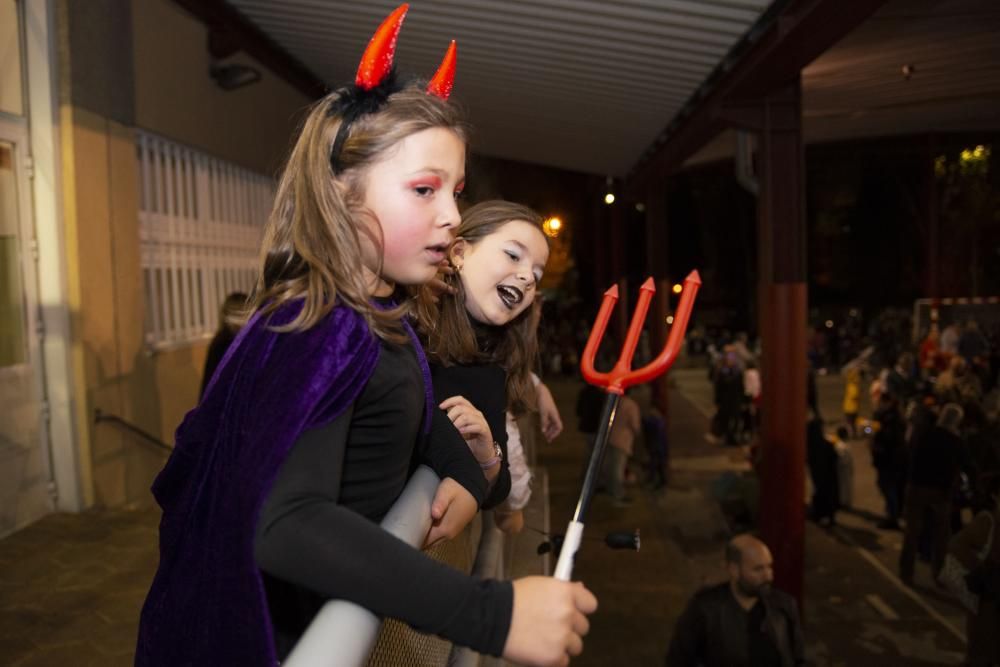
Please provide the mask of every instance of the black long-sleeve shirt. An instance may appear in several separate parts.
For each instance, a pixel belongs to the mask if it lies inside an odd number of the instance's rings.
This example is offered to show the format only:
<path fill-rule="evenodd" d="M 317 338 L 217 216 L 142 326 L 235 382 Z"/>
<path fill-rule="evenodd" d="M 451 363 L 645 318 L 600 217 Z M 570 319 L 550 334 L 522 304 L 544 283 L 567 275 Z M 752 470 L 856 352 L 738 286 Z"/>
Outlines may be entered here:
<path fill-rule="evenodd" d="M 510 582 L 480 581 L 433 560 L 382 530 L 377 524 L 399 496 L 417 459 L 428 462 L 442 476 L 452 476 L 482 502 L 486 491 L 485 478 L 466 444 L 442 411 L 434 408 L 433 436 L 419 445 L 425 396 L 413 347 L 383 342 L 376 369 L 352 407 L 328 425 L 303 434 L 291 450 L 262 509 L 255 540 L 255 557 L 264 577 L 279 658 L 285 656 L 327 598 L 353 601 L 381 616 L 397 618 L 420 630 L 438 635 L 481 652 L 499 655 L 507 638 L 514 594 Z"/>
<path fill-rule="evenodd" d="M 500 472 L 482 505 L 485 510 L 501 504 L 510 493 L 511 481 L 507 453 L 506 410 L 506 374 L 502 367 L 494 364 L 477 364 L 479 365 L 431 366 L 436 405 L 453 396 L 463 396 L 484 415 L 494 440 L 500 445 L 503 455 Z M 443 440 L 449 437 L 448 430 L 455 430 L 446 416 L 444 420 L 436 419 L 432 426 L 431 440 Z"/>

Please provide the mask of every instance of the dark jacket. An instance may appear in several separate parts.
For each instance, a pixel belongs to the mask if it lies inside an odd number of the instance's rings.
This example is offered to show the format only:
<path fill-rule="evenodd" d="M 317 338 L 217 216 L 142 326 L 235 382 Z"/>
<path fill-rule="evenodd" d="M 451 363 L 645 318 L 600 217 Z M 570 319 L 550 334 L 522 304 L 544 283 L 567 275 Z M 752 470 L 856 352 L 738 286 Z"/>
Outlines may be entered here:
<path fill-rule="evenodd" d="M 960 471 L 967 466 L 968 455 L 961 437 L 942 427 L 935 425 L 912 444 L 910 453 L 909 482 L 915 486 L 936 489 L 947 493 L 953 491 L 957 485 Z"/>
<path fill-rule="evenodd" d="M 898 470 L 905 469 L 906 463 L 905 430 L 905 424 L 896 406 L 886 408 L 879 408 L 874 415 L 874 419 L 879 422 L 879 430 L 873 435 L 871 447 L 873 466 L 879 470 Z"/>
<path fill-rule="evenodd" d="M 731 592 L 729 582 L 698 590 L 676 624 L 666 659 L 666 667 L 750 667 L 748 629 L 748 612 L 744 611 Z M 785 593 L 773 589 L 760 599 L 765 606 L 765 631 L 780 654 L 785 667 L 793 667 L 805 664 L 803 639 L 795 600 Z"/>

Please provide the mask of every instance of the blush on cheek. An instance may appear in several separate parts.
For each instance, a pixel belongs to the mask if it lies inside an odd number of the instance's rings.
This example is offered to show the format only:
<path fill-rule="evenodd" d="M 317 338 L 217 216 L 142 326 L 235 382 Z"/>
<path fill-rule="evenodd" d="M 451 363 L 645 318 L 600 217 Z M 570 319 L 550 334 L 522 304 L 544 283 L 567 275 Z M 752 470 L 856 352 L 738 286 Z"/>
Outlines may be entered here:
<path fill-rule="evenodd" d="M 418 255 L 426 246 L 426 234 L 422 234 L 416 229 L 394 229 L 391 233 L 387 233 L 383 243 L 385 259 L 399 259 Z"/>

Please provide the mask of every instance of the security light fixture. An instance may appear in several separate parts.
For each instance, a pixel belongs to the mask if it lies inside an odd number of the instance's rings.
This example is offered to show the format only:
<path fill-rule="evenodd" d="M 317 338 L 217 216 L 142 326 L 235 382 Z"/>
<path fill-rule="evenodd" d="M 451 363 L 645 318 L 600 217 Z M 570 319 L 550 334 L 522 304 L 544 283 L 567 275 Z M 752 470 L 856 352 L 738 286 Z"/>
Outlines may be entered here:
<path fill-rule="evenodd" d="M 224 64 L 213 63 L 210 67 L 209 74 L 219 87 L 227 91 L 235 90 L 258 82 L 261 78 L 261 72 L 252 66 L 236 63 Z"/>

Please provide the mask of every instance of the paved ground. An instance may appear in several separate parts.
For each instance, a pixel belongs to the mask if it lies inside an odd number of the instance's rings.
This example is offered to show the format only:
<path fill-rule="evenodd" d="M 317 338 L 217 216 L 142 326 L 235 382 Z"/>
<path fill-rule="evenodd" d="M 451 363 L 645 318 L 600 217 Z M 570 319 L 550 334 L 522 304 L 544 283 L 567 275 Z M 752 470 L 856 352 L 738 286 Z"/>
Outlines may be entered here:
<path fill-rule="evenodd" d="M 139 611 L 157 562 L 156 535 L 157 512 L 104 512 L 75 515 L 53 514 L 0 542 L 0 664 L 12 667 L 74 667 L 132 665 Z"/>
<path fill-rule="evenodd" d="M 711 484 L 722 474 L 744 468 L 739 452 L 705 442 L 707 384 L 701 371 L 675 371 L 677 389 L 672 393 L 671 436 L 674 468 L 670 486 L 660 493 L 633 487 L 633 506 L 615 509 L 606 495 L 596 497 L 575 572 L 601 599 L 584 654 L 574 665 L 661 665 L 675 621 L 691 593 L 701 585 L 722 578 L 722 549 L 730 530 L 725 517 L 710 495 Z M 138 612 L 156 562 L 156 512 L 97 512 L 78 515 L 53 515 L 0 542 L 0 664 L 21 667 L 28 665 L 130 665 Z M 957 635 L 965 628 L 955 607 L 926 587 L 910 592 L 893 579 L 900 535 L 873 528 L 879 503 L 866 489 L 873 486 L 863 442 L 855 443 L 859 513 L 842 516 L 842 527 L 829 532 L 808 525 L 805 615 L 809 656 L 815 665 L 957 665 L 964 645 Z M 584 444 L 573 428 L 573 403 L 580 384 L 570 380 L 551 383 L 568 425 L 565 434 L 539 452 L 539 462 L 549 471 L 551 529 L 561 533 L 576 503 Z M 611 551 L 600 542 L 606 532 L 638 528 L 643 532 L 641 552 Z M 820 392 L 825 406 L 836 392 L 835 380 L 821 379 Z M 532 528 L 543 529 L 544 522 L 534 516 Z M 530 529 L 520 539 L 532 540 Z"/>

